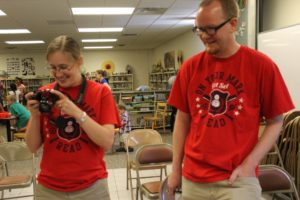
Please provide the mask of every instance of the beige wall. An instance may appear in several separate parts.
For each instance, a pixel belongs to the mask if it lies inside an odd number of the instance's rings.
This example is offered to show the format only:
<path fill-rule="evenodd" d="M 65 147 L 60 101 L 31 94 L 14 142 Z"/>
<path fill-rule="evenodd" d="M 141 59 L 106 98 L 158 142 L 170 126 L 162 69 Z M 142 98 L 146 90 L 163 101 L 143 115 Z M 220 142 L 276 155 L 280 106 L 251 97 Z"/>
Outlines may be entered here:
<path fill-rule="evenodd" d="M 183 53 L 183 59 L 186 60 L 190 57 L 196 54 L 202 50 L 204 49 L 204 47 L 199 38 L 191 31 L 189 31 L 184 34 L 164 44 L 153 50 L 152 55 L 152 60 L 151 65 L 157 63 L 160 59 L 163 63 L 164 57 L 165 52 L 173 51 L 177 52 L 177 50 L 181 50 Z M 177 61 L 176 62 L 176 68 L 179 68 Z"/>
<path fill-rule="evenodd" d="M 263 0 L 263 23 L 263 31 L 281 28 L 289 26 L 300 23 L 300 1 L 298 0 Z"/>
<path fill-rule="evenodd" d="M 101 65 L 104 61 L 109 60 L 113 61 L 115 65 L 115 72 L 125 72 L 125 68 L 128 64 L 132 66 L 134 70 L 134 88 L 139 85 L 148 83 L 148 71 L 150 60 L 150 51 L 131 51 L 84 51 L 83 54 L 84 60 L 83 69 L 87 71 L 96 71 L 97 69 L 101 69 Z M 47 62 L 46 62 L 44 53 L 30 53 L 28 54 L 13 54 L 1 55 L 0 60 L 0 70 L 6 70 L 6 58 L 13 58 L 11 57 L 20 58 L 33 57 L 35 61 L 36 71 L 36 76 L 43 76 L 48 75 L 48 71 L 45 68 Z M 35 76 L 26 76 L 29 78 L 35 78 Z"/>
<path fill-rule="evenodd" d="M 134 71 L 134 89 L 140 85 L 148 84 L 149 71 L 150 73 L 153 65 L 159 59 L 163 60 L 164 53 L 175 50 L 180 50 L 183 52 L 183 56 L 184 60 L 185 60 L 198 52 L 204 48 L 199 38 L 190 31 L 188 31 L 182 35 L 162 45 L 155 49 L 151 50 L 118 50 L 84 51 L 83 54 L 84 60 L 83 69 L 86 71 L 94 71 L 101 68 L 102 63 L 107 60 L 112 60 L 115 65 L 115 72 L 124 72 L 125 68 L 128 64 L 132 66 Z M 19 58 L 33 57 L 35 61 L 36 71 L 36 76 L 43 76 L 48 75 L 48 71 L 45 69 L 46 63 L 45 56 L 44 52 L 40 53 L 14 54 L 2 54 L 0 57 L 0 70 L 6 70 L 6 58 L 10 58 L 14 57 Z M 35 76 L 30 76 L 27 78 L 35 78 Z M 176 60 L 176 66 L 178 69 L 178 64 Z"/>

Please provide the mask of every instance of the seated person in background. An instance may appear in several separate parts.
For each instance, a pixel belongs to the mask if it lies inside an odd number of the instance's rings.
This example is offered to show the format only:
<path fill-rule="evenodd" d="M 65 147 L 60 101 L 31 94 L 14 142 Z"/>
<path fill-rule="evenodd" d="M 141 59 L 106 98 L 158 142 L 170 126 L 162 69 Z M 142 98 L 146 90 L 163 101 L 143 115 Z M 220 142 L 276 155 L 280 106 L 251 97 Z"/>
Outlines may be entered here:
<path fill-rule="evenodd" d="M 118 107 L 120 116 L 121 124 L 120 131 L 119 129 L 120 146 L 118 149 L 115 150 L 118 152 L 124 152 L 126 151 L 124 147 L 125 145 L 125 143 L 124 143 L 127 137 L 131 130 L 131 125 L 130 118 L 128 112 L 125 107 L 126 106 L 120 105 Z M 129 151 L 132 152 L 133 150 L 133 148 L 129 147 Z"/>
<path fill-rule="evenodd" d="M 26 87 L 23 83 L 23 79 L 19 77 L 16 77 L 15 82 L 16 85 L 18 90 L 20 91 L 19 100 L 18 102 L 23 104 L 24 105 L 25 105 L 23 101 L 24 101 L 24 99 L 26 92 Z"/>
<path fill-rule="evenodd" d="M 10 91 L 7 93 L 10 95 L 15 95 L 15 98 L 17 102 L 21 102 L 19 100 L 21 94 L 20 90 L 17 89 L 17 85 L 15 83 L 11 83 L 10 86 Z"/>
<path fill-rule="evenodd" d="M 30 117 L 30 113 L 29 112 L 23 105 L 16 101 L 16 99 L 15 95 L 9 95 L 6 97 L 9 108 L 8 110 L 12 115 L 16 117 L 15 128 L 16 126 L 17 131 L 21 131 L 24 130 L 27 124 Z"/>
<path fill-rule="evenodd" d="M 0 112 L 4 112 L 5 111 L 3 107 L 2 103 L 0 103 Z"/>

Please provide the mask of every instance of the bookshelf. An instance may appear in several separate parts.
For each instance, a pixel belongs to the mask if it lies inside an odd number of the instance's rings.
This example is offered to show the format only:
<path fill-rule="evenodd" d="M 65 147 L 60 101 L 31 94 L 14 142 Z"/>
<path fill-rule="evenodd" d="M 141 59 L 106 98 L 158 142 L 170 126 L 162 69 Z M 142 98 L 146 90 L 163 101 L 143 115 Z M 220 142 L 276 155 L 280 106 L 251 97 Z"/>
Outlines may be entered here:
<path fill-rule="evenodd" d="M 125 105 L 126 109 L 127 109 L 130 115 L 132 126 L 135 129 L 144 127 L 144 122 L 143 118 L 146 116 L 153 116 L 155 111 L 155 104 L 158 102 L 166 102 L 167 99 L 169 94 L 169 90 L 158 90 L 156 91 L 125 91 L 113 92 L 113 95 L 117 103 Z M 167 117 L 167 124 L 169 124 L 169 120 Z M 168 113 L 171 112 L 169 108 Z"/>
<path fill-rule="evenodd" d="M 121 73 L 115 73 L 110 76 L 109 85 L 110 85 L 112 90 L 115 91 L 128 91 L 133 90 L 133 74 Z"/>
<path fill-rule="evenodd" d="M 171 71 L 158 72 L 150 73 L 149 76 L 149 85 L 152 90 L 165 90 L 169 89 L 168 86 L 168 81 L 170 77 L 176 75 L 177 73 L 176 69 Z"/>

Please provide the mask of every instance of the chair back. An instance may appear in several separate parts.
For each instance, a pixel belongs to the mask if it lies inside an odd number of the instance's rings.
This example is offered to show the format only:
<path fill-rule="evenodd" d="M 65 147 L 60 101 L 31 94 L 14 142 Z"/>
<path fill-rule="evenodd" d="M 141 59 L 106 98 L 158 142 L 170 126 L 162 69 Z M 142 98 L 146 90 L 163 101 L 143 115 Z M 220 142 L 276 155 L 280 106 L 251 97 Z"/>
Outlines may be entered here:
<path fill-rule="evenodd" d="M 172 147 L 170 144 L 162 143 L 160 144 L 152 144 L 144 145 L 137 150 L 136 153 L 135 157 L 135 161 L 138 167 L 145 165 L 158 165 L 167 164 L 172 162 L 172 155 L 173 157 Z"/>
<path fill-rule="evenodd" d="M 283 127 L 284 129 L 286 125 L 291 121 L 297 117 L 300 116 L 300 110 L 295 110 L 291 111 L 285 114 L 284 117 L 283 123 Z"/>
<path fill-rule="evenodd" d="M 158 199 L 159 195 L 159 192 L 162 180 L 163 180 L 161 175 L 160 179 L 156 181 L 150 181 L 144 182 L 142 183 L 140 179 L 140 172 L 143 168 L 148 167 L 149 169 L 154 168 L 165 166 L 165 167 L 172 162 L 173 153 L 172 150 L 172 146 L 169 144 L 163 143 L 161 144 L 152 144 L 144 145 L 137 149 L 135 156 L 135 160 L 137 177 L 137 185 L 140 190 L 141 200 L 143 195 L 143 194 L 149 199 Z"/>
<path fill-rule="evenodd" d="M 34 154 L 30 152 L 27 146 L 24 142 L 19 142 L 15 141 L 13 142 L 7 142 L 0 144 L 0 160 L 2 164 L 2 176 L 0 179 L 0 190 L 2 198 L 4 194 L 3 190 L 8 190 L 20 188 L 29 187 L 33 184 L 33 192 L 34 194 L 36 184 L 35 179 L 36 166 Z M 23 170 L 28 168 L 27 165 L 18 172 L 14 171 L 16 165 L 24 164 L 18 161 L 31 161 L 30 172 Z M 24 197 L 26 196 L 18 196 L 18 198 Z M 21 174 L 19 175 L 10 175 L 12 174 Z M 15 197 L 9 197 L 12 199 Z M 31 196 L 33 195 L 28 195 Z"/>
<path fill-rule="evenodd" d="M 296 200 L 299 200 L 299 196 L 294 182 L 293 179 L 287 171 L 280 167 L 276 165 L 260 165 L 259 168 L 259 177 L 258 177 L 262 190 L 262 192 L 267 193 L 275 194 L 288 193 L 291 195 L 293 195 Z"/>
<path fill-rule="evenodd" d="M 167 103 L 163 102 L 158 102 L 156 105 L 155 111 L 155 115 L 153 116 L 158 117 L 159 117 L 163 118 L 166 114 L 167 110 Z"/>
<path fill-rule="evenodd" d="M 8 142 L 0 144 L 0 155 L 5 161 L 9 162 L 13 161 L 17 161 L 28 160 L 33 159 L 33 155 L 29 150 L 24 142 Z"/>
<path fill-rule="evenodd" d="M 127 150 L 129 146 L 131 147 L 135 147 L 137 148 L 143 145 L 150 144 L 156 144 L 164 142 L 162 140 L 162 139 L 161 135 L 156 130 L 150 129 L 137 129 L 131 131 L 128 136 L 125 143 L 125 147 Z"/>

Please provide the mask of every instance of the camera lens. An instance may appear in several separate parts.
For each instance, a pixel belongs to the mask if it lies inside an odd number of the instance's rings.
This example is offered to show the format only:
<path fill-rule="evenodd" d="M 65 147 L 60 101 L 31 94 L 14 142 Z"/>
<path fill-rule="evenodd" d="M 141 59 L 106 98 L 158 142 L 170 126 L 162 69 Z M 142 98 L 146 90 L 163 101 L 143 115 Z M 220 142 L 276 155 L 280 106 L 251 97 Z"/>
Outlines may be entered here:
<path fill-rule="evenodd" d="M 43 113 L 49 113 L 51 110 L 51 105 L 50 105 L 47 103 L 40 103 L 39 107 L 39 111 Z"/>

